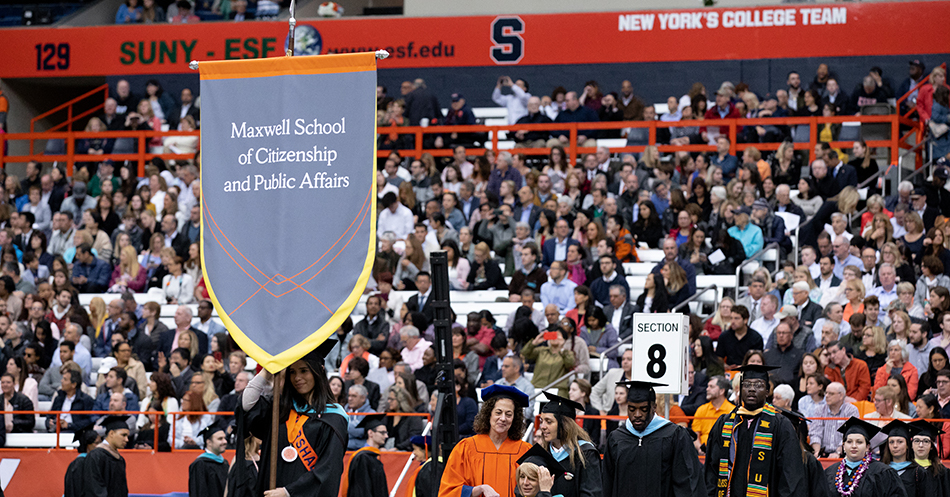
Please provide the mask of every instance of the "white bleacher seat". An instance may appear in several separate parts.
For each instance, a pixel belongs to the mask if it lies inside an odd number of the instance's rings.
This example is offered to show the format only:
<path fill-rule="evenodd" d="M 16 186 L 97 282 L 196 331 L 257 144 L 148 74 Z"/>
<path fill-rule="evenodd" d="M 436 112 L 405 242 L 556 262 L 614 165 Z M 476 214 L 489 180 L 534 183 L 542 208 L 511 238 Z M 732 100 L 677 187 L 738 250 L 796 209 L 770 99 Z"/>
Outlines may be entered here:
<path fill-rule="evenodd" d="M 609 138 L 607 139 L 597 139 L 596 142 L 598 147 L 617 148 L 625 147 L 628 141 L 624 138 Z"/>
<path fill-rule="evenodd" d="M 625 275 L 635 275 L 644 276 L 650 273 L 651 270 L 656 266 L 656 262 L 642 262 L 638 263 L 623 263 L 623 267 Z"/>
<path fill-rule="evenodd" d="M 48 448 L 57 446 L 57 437 L 56 433 L 8 433 L 6 436 L 6 448 Z M 61 433 L 59 436 L 59 447 L 64 448 L 70 448 L 79 444 L 74 444 L 74 437 L 72 433 Z"/>
<path fill-rule="evenodd" d="M 664 257 L 663 249 L 637 249 L 637 255 L 641 262 L 653 262 L 653 263 L 661 261 Z"/>

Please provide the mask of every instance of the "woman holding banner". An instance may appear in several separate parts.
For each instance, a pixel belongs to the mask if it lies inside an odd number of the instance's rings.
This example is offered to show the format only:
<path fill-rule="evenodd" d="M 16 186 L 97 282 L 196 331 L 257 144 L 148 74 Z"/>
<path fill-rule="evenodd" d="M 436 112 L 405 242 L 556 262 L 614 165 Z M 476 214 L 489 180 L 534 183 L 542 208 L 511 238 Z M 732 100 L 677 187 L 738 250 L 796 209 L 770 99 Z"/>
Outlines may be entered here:
<path fill-rule="evenodd" d="M 324 366 L 325 356 L 337 342 L 328 339 L 320 346 L 287 368 L 283 387 L 279 397 L 279 417 L 276 421 L 272 415 L 273 398 L 262 395 L 266 384 L 270 382 L 272 375 L 265 370 L 250 382 L 244 392 L 242 406 L 247 413 L 248 431 L 263 442 L 257 495 L 268 497 L 310 496 L 317 497 L 337 497 L 343 472 L 343 458 L 346 448 L 348 419 L 343 408 L 332 402 L 329 384 Z M 273 422 L 278 423 L 277 436 L 276 488 L 268 491 L 272 448 L 271 433 Z"/>

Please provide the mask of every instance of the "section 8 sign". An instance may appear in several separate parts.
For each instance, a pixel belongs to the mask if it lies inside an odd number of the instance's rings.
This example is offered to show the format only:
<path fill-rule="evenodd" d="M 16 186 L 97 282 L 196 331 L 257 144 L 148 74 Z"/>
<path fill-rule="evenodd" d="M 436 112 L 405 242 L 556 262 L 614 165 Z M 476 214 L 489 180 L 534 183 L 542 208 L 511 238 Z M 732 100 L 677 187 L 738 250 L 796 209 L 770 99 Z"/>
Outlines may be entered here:
<path fill-rule="evenodd" d="M 661 314 L 657 313 L 635 313 L 633 319 L 633 355 L 632 376 L 634 380 L 654 382 L 669 385 L 665 387 L 658 387 L 654 390 L 659 394 L 680 394 L 688 391 L 687 369 L 689 320 L 687 315 L 676 313 Z"/>

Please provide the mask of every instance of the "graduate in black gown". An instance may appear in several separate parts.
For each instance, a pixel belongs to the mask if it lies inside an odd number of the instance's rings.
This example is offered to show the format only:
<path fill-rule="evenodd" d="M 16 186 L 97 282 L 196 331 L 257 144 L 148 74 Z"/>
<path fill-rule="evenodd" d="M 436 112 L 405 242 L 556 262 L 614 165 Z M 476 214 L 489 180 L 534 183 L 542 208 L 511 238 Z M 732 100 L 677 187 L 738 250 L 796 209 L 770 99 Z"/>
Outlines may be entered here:
<path fill-rule="evenodd" d="M 97 432 L 90 426 L 83 428 L 74 433 L 74 438 L 78 443 L 78 456 L 68 466 L 64 479 L 64 497 L 81 497 L 84 495 L 83 484 L 83 469 L 86 458 L 90 449 L 95 447 L 101 442 L 101 438 Z"/>
<path fill-rule="evenodd" d="M 808 421 L 800 412 L 778 408 L 781 413 L 792 423 L 798 433 L 802 451 L 807 493 L 804 497 L 830 497 L 829 489 L 824 476 L 824 468 L 814 455 L 810 452 L 808 444 Z"/>
<path fill-rule="evenodd" d="M 412 479 L 407 487 L 409 491 L 408 497 L 429 497 L 437 493 L 438 483 L 435 477 L 435 465 L 431 463 L 431 455 L 432 443 L 430 435 L 423 436 L 418 435 L 411 438 L 411 443 L 415 460 L 422 464 Z"/>
<path fill-rule="evenodd" d="M 227 489 L 228 497 L 254 497 L 258 476 L 260 441 L 252 436 L 248 436 L 241 445 L 237 446 L 237 453 L 232 463 L 228 474 Z M 238 428 L 236 433 L 242 433 L 244 429 Z M 241 422 L 243 425 L 243 414 Z"/>
<path fill-rule="evenodd" d="M 337 342 L 328 340 L 316 349 L 288 367 L 280 398 L 278 420 L 272 418 L 273 398 L 262 395 L 265 384 L 271 381 L 272 375 L 264 370 L 249 383 L 242 395 L 242 406 L 246 413 L 248 432 L 261 440 L 262 449 L 256 495 L 283 497 L 337 497 L 343 473 L 343 459 L 346 447 L 348 418 L 342 406 L 333 403 L 324 363 L 326 355 Z M 269 472 L 271 426 L 274 421 L 278 424 L 276 489 L 268 492 Z"/>
<path fill-rule="evenodd" d="M 127 484 L 125 460 L 117 450 L 125 448 L 129 438 L 129 428 L 127 422 L 127 416 L 108 416 L 101 425 L 106 429 L 105 439 L 99 446 L 89 452 L 83 465 L 83 497 L 127 497 L 129 493 Z"/>
<path fill-rule="evenodd" d="M 926 497 L 926 480 L 927 476 L 924 469 L 914 461 L 914 454 L 912 448 L 912 438 L 918 433 L 919 429 L 900 420 L 894 420 L 881 428 L 881 432 L 887 435 L 887 440 L 881 447 L 881 462 L 887 464 L 897 472 L 901 479 L 908 497 Z"/>
<path fill-rule="evenodd" d="M 347 473 L 348 481 L 345 497 L 388 497 L 388 486 L 384 466 L 379 459 L 380 449 L 385 445 L 388 435 L 385 415 L 381 414 L 366 415 L 357 427 L 365 429 L 367 437 L 366 446 L 358 450 L 352 455 Z"/>
<path fill-rule="evenodd" d="M 515 492 L 515 497 L 550 497 L 559 493 L 553 488 L 560 482 L 566 481 L 570 473 L 564 467 L 549 451 L 539 444 L 535 444 L 516 461 L 519 465 L 516 478 L 517 484 Z M 546 470 L 552 478 L 552 487 L 544 492 L 539 487 L 539 478 L 532 475 L 539 473 L 541 469 Z M 525 485 L 525 477 L 535 480 L 533 485 Z"/>
<path fill-rule="evenodd" d="M 825 470 L 825 475 L 834 497 L 906 497 L 906 493 L 900 477 L 892 467 L 873 459 L 870 441 L 880 430 L 876 426 L 852 416 L 838 430 L 843 436 L 843 446 L 845 458 Z"/>
<path fill-rule="evenodd" d="M 565 497 L 601 497 L 602 491 L 601 458 L 600 453 L 586 432 L 576 421 L 577 411 L 584 412 L 584 407 L 579 403 L 557 395 L 545 392 L 548 401 L 541 409 L 538 426 L 541 432 L 540 446 L 549 451 L 553 458 L 561 464 L 566 472 L 571 474 L 571 478 L 557 479 L 552 490 L 553 494 Z"/>
<path fill-rule="evenodd" d="M 705 463 L 705 484 L 709 497 L 724 497 L 728 488 L 730 497 L 769 495 L 782 496 L 804 495 L 807 491 L 800 438 L 791 422 L 766 401 L 769 391 L 769 371 L 779 368 L 760 365 L 747 365 L 738 369 L 742 374 L 739 393 L 739 405 L 731 413 L 720 416 L 714 425 L 708 437 Z"/>
<path fill-rule="evenodd" d="M 608 435 L 603 462 L 603 497 L 700 497 L 706 495 L 701 465 L 692 440 L 686 429 L 671 422 L 656 414 L 656 394 L 653 386 L 666 386 L 656 383 L 633 381 L 616 383 L 628 388 L 627 401 L 628 419 Z"/>
<path fill-rule="evenodd" d="M 912 444 L 914 452 L 915 462 L 924 469 L 925 479 L 925 489 L 926 495 L 934 497 L 950 497 L 950 471 L 941 463 L 936 445 L 939 435 L 943 433 L 941 429 L 927 421 L 919 420 L 909 424 L 919 430 L 913 435 Z"/>
<path fill-rule="evenodd" d="M 195 459 L 189 467 L 189 497 L 223 497 L 228 475 L 228 463 L 222 456 L 228 444 L 225 428 L 217 423 L 213 423 L 199 433 L 203 438 L 206 450 Z"/>

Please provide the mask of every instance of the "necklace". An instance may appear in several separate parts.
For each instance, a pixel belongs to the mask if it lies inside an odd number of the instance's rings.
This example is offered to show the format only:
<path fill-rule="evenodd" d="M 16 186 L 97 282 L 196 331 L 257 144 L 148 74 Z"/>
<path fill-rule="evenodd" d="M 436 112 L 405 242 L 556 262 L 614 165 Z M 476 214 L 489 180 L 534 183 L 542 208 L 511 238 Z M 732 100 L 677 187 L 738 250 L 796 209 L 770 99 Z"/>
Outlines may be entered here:
<path fill-rule="evenodd" d="M 846 483 L 845 471 L 846 465 L 844 460 L 840 463 L 835 476 L 835 487 L 839 495 L 843 497 L 849 497 L 854 493 L 868 468 L 871 460 L 871 454 L 869 450 L 849 480 Z"/>

